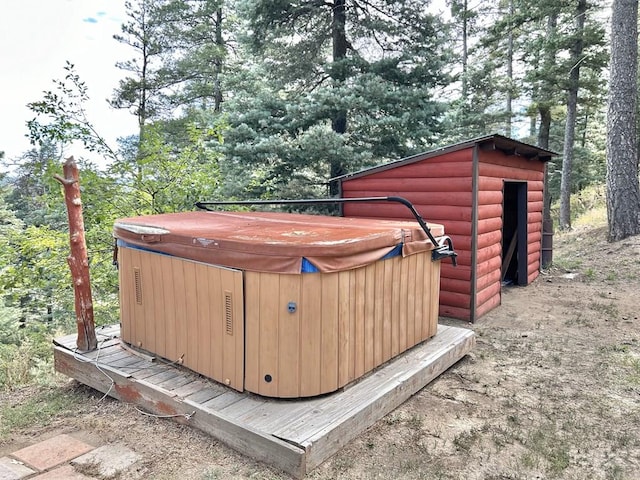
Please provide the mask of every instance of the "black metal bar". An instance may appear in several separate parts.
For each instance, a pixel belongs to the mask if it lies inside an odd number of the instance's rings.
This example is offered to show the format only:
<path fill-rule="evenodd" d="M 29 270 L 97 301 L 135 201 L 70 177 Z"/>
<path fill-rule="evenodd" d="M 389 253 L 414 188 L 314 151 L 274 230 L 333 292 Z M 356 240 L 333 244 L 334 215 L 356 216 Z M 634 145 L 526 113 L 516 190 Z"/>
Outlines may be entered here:
<path fill-rule="evenodd" d="M 415 218 L 435 248 L 432 257 L 435 260 L 450 256 L 455 267 L 457 254 L 453 251 L 453 245 L 451 239 L 447 237 L 441 246 L 432 234 L 427 224 L 410 201 L 402 197 L 394 196 L 386 197 L 366 197 L 344 198 L 314 199 L 290 200 L 292 199 L 280 200 L 258 200 L 236 201 L 219 201 L 197 202 L 195 206 L 201 209 L 210 210 L 209 206 L 254 205 L 298 205 L 331 204 L 385 202 L 394 202 L 399 203 L 407 207 Z"/>

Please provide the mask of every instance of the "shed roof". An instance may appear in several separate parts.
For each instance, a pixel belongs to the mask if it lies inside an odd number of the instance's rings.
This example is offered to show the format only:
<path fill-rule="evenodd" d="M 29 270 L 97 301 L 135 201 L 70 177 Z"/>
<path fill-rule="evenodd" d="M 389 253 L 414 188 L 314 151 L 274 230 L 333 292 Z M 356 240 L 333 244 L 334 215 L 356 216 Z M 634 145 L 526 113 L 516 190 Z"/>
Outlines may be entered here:
<path fill-rule="evenodd" d="M 497 134 L 492 134 L 475 138 L 462 142 L 438 148 L 377 166 L 367 168 L 356 172 L 350 173 L 331 179 L 333 181 L 341 181 L 383 171 L 405 165 L 421 161 L 456 151 L 461 150 L 479 145 L 480 148 L 487 150 L 497 150 L 501 151 L 507 155 L 511 155 L 523 157 L 529 160 L 537 160 L 541 162 L 547 162 L 553 157 L 558 155 L 558 153 L 516 140 Z"/>

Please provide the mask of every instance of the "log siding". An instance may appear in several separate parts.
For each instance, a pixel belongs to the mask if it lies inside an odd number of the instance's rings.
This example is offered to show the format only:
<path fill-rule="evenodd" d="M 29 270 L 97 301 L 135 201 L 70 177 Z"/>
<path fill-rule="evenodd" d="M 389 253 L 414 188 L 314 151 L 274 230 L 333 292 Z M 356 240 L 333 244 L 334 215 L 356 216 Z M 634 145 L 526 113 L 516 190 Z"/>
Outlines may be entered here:
<path fill-rule="evenodd" d="M 503 231 L 503 207 L 505 182 L 526 182 L 527 193 L 526 200 L 527 245 L 526 276 L 528 285 L 538 277 L 541 262 L 542 218 L 545 161 L 551 158 L 553 153 L 494 135 L 499 140 L 515 146 L 513 150 L 486 148 L 487 142 L 468 142 L 457 147 L 413 157 L 339 179 L 343 198 L 374 196 L 401 196 L 410 200 L 426 221 L 443 224 L 447 235 L 451 237 L 458 255 L 458 267 L 454 268 L 448 260 L 441 264 L 440 315 L 474 321 L 500 304 L 502 275 Z M 343 216 L 389 219 L 411 219 L 411 214 L 399 204 L 348 203 L 343 205 Z"/>

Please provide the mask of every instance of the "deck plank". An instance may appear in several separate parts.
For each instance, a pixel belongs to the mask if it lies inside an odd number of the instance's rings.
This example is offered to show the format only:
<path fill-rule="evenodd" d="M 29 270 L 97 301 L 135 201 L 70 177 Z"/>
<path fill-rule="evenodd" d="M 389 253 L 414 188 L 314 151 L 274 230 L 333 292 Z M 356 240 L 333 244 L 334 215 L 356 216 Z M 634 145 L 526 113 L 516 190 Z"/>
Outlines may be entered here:
<path fill-rule="evenodd" d="M 152 383 L 161 387 L 164 382 L 173 380 L 175 378 L 180 376 L 182 374 L 176 369 L 169 369 L 146 378 L 145 381 Z"/>
<path fill-rule="evenodd" d="M 128 356 L 122 358 L 106 362 L 102 362 L 119 369 L 131 367 L 135 365 L 145 366 L 144 360 L 141 363 L 141 359 L 135 356 Z"/>
<path fill-rule="evenodd" d="M 355 386 L 361 386 L 355 392 L 347 392 L 353 395 L 352 399 L 338 402 L 333 397 L 324 407 L 328 416 L 324 419 L 325 425 L 322 429 L 314 428 L 315 432 L 310 435 L 311 431 L 302 431 L 300 436 L 288 435 L 282 437 L 306 447 L 308 452 L 306 467 L 310 470 L 316 467 L 353 439 L 359 435 L 385 415 L 393 410 L 455 363 L 471 349 L 475 343 L 475 336 L 470 330 L 466 335 L 442 344 L 438 353 L 425 354 L 420 349 L 410 351 L 405 366 L 419 363 L 421 368 L 414 367 L 403 373 L 399 368 L 396 375 L 389 375 L 378 390 L 373 390 L 366 380 Z M 342 415 L 335 416 L 331 411 L 344 409 Z M 354 406 L 350 410 L 344 407 L 344 403 L 350 403 Z"/>
<path fill-rule="evenodd" d="M 424 350 L 419 348 L 411 350 L 401 357 L 403 361 L 391 361 L 386 367 L 375 372 L 347 389 L 339 396 L 328 396 L 318 403 L 310 414 L 301 415 L 297 420 L 287 419 L 280 428 L 275 428 L 273 433 L 282 438 L 287 438 L 301 444 L 315 436 L 322 426 L 330 425 L 339 420 L 350 415 L 354 411 L 370 403 L 372 399 L 384 394 L 400 384 L 405 377 L 409 377 L 421 369 L 423 364 L 430 365 L 432 357 L 436 357 L 444 350 L 442 347 L 455 340 L 455 331 L 443 327 L 442 334 L 430 342 L 427 358 L 423 358 Z"/>
<path fill-rule="evenodd" d="M 243 394 L 236 391 L 227 391 L 219 395 L 204 403 L 203 406 L 224 413 L 227 415 L 226 411 L 227 407 L 232 406 L 242 400 L 246 398 L 246 394 Z"/>
<path fill-rule="evenodd" d="M 97 369 L 91 362 L 81 361 L 68 349 L 58 346 L 54 346 L 54 357 L 56 370 L 98 390 L 104 392 L 117 399 L 135 404 L 146 411 L 164 415 L 178 415 L 175 419 L 199 429 L 232 447 L 258 460 L 272 465 L 300 479 L 306 474 L 305 463 L 306 452 L 302 449 L 262 432 L 256 431 L 245 425 L 240 425 L 216 411 L 186 399 L 182 400 L 175 395 L 146 382 L 123 376 L 116 372 L 109 372 L 113 375 L 109 379 Z"/>
<path fill-rule="evenodd" d="M 222 414 L 213 410 L 193 404 L 186 400 L 184 406 L 196 408 L 196 414 L 192 418 L 193 425 L 232 447 L 260 461 L 267 463 L 288 473 L 294 477 L 300 479 L 306 475 L 306 451 L 274 436 L 253 429 L 246 425 L 240 425 Z"/>
<path fill-rule="evenodd" d="M 73 334 L 65 335 L 65 336 L 54 339 L 54 344 L 66 347 L 66 348 L 73 349 L 76 347 L 77 338 L 77 334 Z"/>
<path fill-rule="evenodd" d="M 83 355 L 84 358 L 94 359 L 100 356 L 106 355 L 113 351 L 116 351 L 119 345 L 119 341 L 115 340 L 109 340 L 102 343 L 100 341 L 98 344 L 98 349 L 92 351 L 86 352 L 82 352 L 78 350 L 75 345 L 75 340 L 72 345 L 61 345 L 73 352 Z"/>
<path fill-rule="evenodd" d="M 207 383 L 205 388 L 193 393 L 185 398 L 185 400 L 196 404 L 203 404 L 220 395 L 225 393 L 225 389 L 221 386 L 216 385 Z"/>
<path fill-rule="evenodd" d="M 314 411 L 317 405 L 323 402 L 323 398 L 312 398 L 301 400 L 278 400 L 268 399 L 258 408 L 242 413 L 235 417 L 237 421 L 250 425 L 255 429 L 272 433 L 278 428 L 281 428 L 283 424 L 294 421 Z"/>
<path fill-rule="evenodd" d="M 96 359 L 100 362 L 105 364 L 109 364 L 125 358 L 129 358 L 133 355 L 131 353 L 125 350 L 119 345 L 115 346 L 107 351 L 102 351 L 100 355 Z"/>
<path fill-rule="evenodd" d="M 181 372 L 181 374 L 175 377 L 171 378 L 159 383 L 158 385 L 171 391 L 175 391 L 180 387 L 184 386 L 189 383 L 194 381 L 195 377 L 191 377 L 190 375 L 186 375 Z"/>
<path fill-rule="evenodd" d="M 135 378 L 139 380 L 143 380 L 147 378 L 163 372 L 171 370 L 172 367 L 165 364 L 154 362 L 145 362 L 145 366 L 134 374 Z"/>
<path fill-rule="evenodd" d="M 139 372 L 148 368 L 149 368 L 149 362 L 139 358 L 131 358 L 131 363 L 126 362 L 126 365 L 124 360 L 118 363 L 114 366 L 120 370 L 127 372 L 134 376 Z"/>
<path fill-rule="evenodd" d="M 175 395 L 182 398 L 186 398 L 190 395 L 196 392 L 205 388 L 207 383 L 205 381 L 198 379 L 193 379 L 193 380 L 184 385 L 179 387 L 172 390 Z"/>
<path fill-rule="evenodd" d="M 224 414 L 238 420 L 250 417 L 255 410 L 264 407 L 264 405 L 268 403 L 267 399 L 255 395 L 249 396 L 245 394 L 235 402 L 225 407 L 221 410 Z"/>
<path fill-rule="evenodd" d="M 179 416 L 177 420 L 200 429 L 241 452 L 272 465 L 298 478 L 317 466 L 460 359 L 473 347 L 475 340 L 473 331 L 440 325 L 436 336 L 383 365 L 367 376 L 337 392 L 325 396 L 305 399 L 268 399 L 247 392 L 243 393 L 198 375 L 179 365 L 148 361 L 114 344 L 107 355 L 98 357 L 99 370 L 94 359 L 63 346 L 57 340 L 54 349 L 56 370 L 123 401 L 131 402 L 148 411 L 160 414 L 188 415 L 189 419 Z"/>

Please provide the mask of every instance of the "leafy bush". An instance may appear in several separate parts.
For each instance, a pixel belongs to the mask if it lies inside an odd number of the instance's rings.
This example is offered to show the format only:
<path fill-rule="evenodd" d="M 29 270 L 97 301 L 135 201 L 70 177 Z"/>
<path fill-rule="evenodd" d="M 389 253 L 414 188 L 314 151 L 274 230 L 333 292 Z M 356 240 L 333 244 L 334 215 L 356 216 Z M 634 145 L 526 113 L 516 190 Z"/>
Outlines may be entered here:
<path fill-rule="evenodd" d="M 39 323 L 27 325 L 19 321 L 19 309 L 2 306 L 0 310 L 0 389 L 12 389 L 22 385 L 26 385 L 35 382 L 41 384 L 49 383 L 53 377 L 53 363 L 51 347 L 51 342 L 56 331 L 49 325 L 44 325 Z"/>

